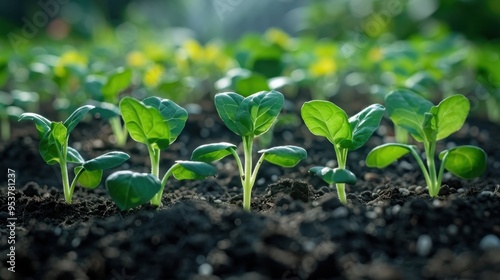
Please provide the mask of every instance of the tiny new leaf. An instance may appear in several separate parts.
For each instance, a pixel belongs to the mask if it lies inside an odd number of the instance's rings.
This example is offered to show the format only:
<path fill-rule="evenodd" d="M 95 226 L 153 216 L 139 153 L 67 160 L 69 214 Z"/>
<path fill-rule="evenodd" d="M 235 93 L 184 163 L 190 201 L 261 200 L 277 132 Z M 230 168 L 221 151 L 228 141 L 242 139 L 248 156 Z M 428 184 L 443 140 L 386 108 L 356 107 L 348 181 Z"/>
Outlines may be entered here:
<path fill-rule="evenodd" d="M 223 142 L 219 143 L 207 144 L 197 147 L 192 153 L 191 160 L 206 162 L 211 162 L 219 160 L 231 154 L 231 150 L 235 150 L 237 148 L 234 144 Z"/>
<path fill-rule="evenodd" d="M 118 207 L 122 210 L 127 210 L 145 203 L 149 201 L 161 188 L 161 182 L 157 177 L 151 174 L 142 173 L 138 173 L 130 171 L 118 171 L 109 176 L 106 181 L 106 189 Z"/>
<path fill-rule="evenodd" d="M 52 122 L 50 130 L 47 132 L 41 140 L 39 146 L 40 146 L 39 151 L 42 157 L 47 164 L 52 165 L 60 163 L 63 157 L 63 145 L 65 145 L 67 137 L 67 128 L 60 122 Z"/>
<path fill-rule="evenodd" d="M 91 110 L 95 108 L 95 106 L 91 105 L 85 105 L 81 107 L 80 107 L 73 112 L 63 123 L 64 125 L 67 129 L 67 134 L 68 136 L 71 132 L 86 114 Z"/>
<path fill-rule="evenodd" d="M 38 133 L 40 138 L 42 138 L 50 129 L 51 125 L 51 121 L 40 115 L 35 113 L 24 113 L 19 117 L 18 121 L 30 120 L 34 122 Z"/>
<path fill-rule="evenodd" d="M 332 169 L 328 167 L 318 166 L 310 168 L 309 172 L 313 173 L 327 183 L 331 185 L 331 184 L 344 183 L 354 185 L 357 180 L 356 176 L 350 171 L 346 169 L 342 169 L 336 168 Z"/>
<path fill-rule="evenodd" d="M 307 158 L 307 154 L 306 150 L 300 147 L 294 146 L 280 146 L 271 148 L 258 151 L 264 154 L 264 160 L 282 167 L 294 167 L 299 162 L 304 159 Z"/>
<path fill-rule="evenodd" d="M 407 154 L 411 152 L 411 146 L 403 144 L 395 143 L 386 143 L 388 144 L 381 145 L 371 150 L 367 156 L 366 161 L 366 165 L 369 167 L 383 168 L 386 167 L 398 159 Z"/>
<path fill-rule="evenodd" d="M 443 160 L 445 156 L 446 158 L 443 163 L 445 168 L 453 174 L 461 178 L 469 179 L 481 176 L 485 172 L 487 164 L 487 156 L 485 152 L 481 149 L 474 146 L 470 146 L 466 145 L 453 148 L 449 150 L 444 151 L 439 154 L 439 158 Z"/>
<path fill-rule="evenodd" d="M 176 161 L 176 164 L 173 166 L 172 171 L 173 176 L 178 180 L 204 179 L 211 176 L 216 176 L 217 172 L 216 168 L 211 165 L 204 162 L 190 161 Z"/>

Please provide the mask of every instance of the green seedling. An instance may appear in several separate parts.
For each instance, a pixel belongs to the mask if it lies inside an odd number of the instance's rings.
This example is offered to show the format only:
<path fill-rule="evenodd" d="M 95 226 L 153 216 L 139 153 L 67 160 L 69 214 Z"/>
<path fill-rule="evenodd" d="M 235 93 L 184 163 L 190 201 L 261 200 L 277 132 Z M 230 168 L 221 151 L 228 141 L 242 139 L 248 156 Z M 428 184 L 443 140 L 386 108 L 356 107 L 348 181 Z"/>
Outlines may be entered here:
<path fill-rule="evenodd" d="M 166 172 L 161 181 L 159 180 L 160 158 L 161 151 L 167 149 L 177 138 L 184 128 L 188 115 L 186 110 L 170 100 L 156 97 L 149 97 L 141 101 L 128 97 L 124 97 L 119 104 L 121 114 L 126 128 L 132 139 L 147 146 L 151 164 L 151 174 L 147 174 L 128 171 L 117 172 L 109 176 L 106 182 L 106 187 L 110 195 L 120 209 L 125 210 L 143 204 L 149 200 L 152 206 L 160 206 L 162 195 L 167 181 L 172 174 L 177 180 L 192 179 L 203 179 L 207 177 L 217 175 L 214 167 L 204 162 L 188 161 L 178 161 Z"/>
<path fill-rule="evenodd" d="M 85 161 L 77 150 L 68 146 L 69 137 L 71 132 L 87 113 L 95 107 L 87 105 L 77 109 L 63 122 L 53 122 L 40 115 L 33 113 L 24 113 L 19 117 L 19 121 L 30 120 L 34 122 L 40 138 L 39 151 L 43 159 L 47 164 L 52 165 L 59 164 L 61 171 L 62 181 L 65 200 L 69 205 L 71 203 L 74 190 L 77 183 L 86 188 L 93 189 L 99 185 L 103 174 L 103 170 L 115 167 L 121 164 L 129 158 L 128 154 L 121 152 L 110 152 L 90 160 Z M 69 181 L 68 166 L 70 163 L 76 165 L 74 169 L 75 175 L 70 185 Z"/>
<path fill-rule="evenodd" d="M 259 151 L 261 156 L 254 168 L 252 158 L 253 140 L 268 131 L 276 120 L 283 106 L 284 98 L 282 94 L 276 91 L 261 91 L 245 98 L 237 93 L 231 92 L 219 93 L 215 95 L 215 105 L 219 115 L 226 127 L 236 134 L 242 137 L 243 149 L 243 164 L 236 151 L 237 146 L 230 143 L 216 143 L 203 145 L 197 148 L 193 151 L 191 159 L 206 162 L 211 162 L 219 160 L 229 155 L 233 155 L 237 164 L 243 189 L 243 207 L 246 211 L 250 211 L 251 201 L 251 192 L 253 187 L 259 170 L 264 161 L 284 167 L 293 167 L 299 162 L 307 157 L 307 152 L 302 148 L 294 146 L 282 146 L 265 149 Z"/>
<path fill-rule="evenodd" d="M 459 146 L 441 152 L 438 157 L 442 161 L 438 172 L 435 162 L 436 143 L 462 128 L 470 108 L 469 100 L 462 95 L 453 95 L 441 101 L 437 106 L 410 90 L 402 89 L 391 92 L 385 99 L 387 109 L 390 117 L 394 124 L 407 130 L 414 139 L 423 144 L 427 166 L 423 163 L 415 146 L 398 143 L 389 143 L 374 148 L 368 155 L 366 159 L 366 166 L 371 167 L 384 168 L 408 153 L 412 154 L 422 171 L 426 181 L 431 197 L 437 197 L 441 186 L 444 169 L 459 177 L 468 179 L 480 176 L 486 171 L 486 153 L 481 149 L 474 146 Z"/>
<path fill-rule="evenodd" d="M 130 69 L 118 68 L 109 75 L 106 79 L 102 80 L 95 76 L 90 76 L 88 77 L 85 85 L 88 91 L 92 93 L 97 100 L 102 100 L 102 102 L 91 100 L 90 104 L 96 106 L 95 112 L 100 114 L 101 117 L 108 120 L 112 130 L 116 145 L 122 148 L 126 143 L 128 135 L 127 131 L 121 122 L 120 115 L 120 111 L 117 105 L 118 103 L 118 97 L 120 93 L 129 87 L 132 81 L 132 72 Z"/>
<path fill-rule="evenodd" d="M 355 175 L 346 168 L 348 152 L 356 150 L 363 146 L 378 127 L 383 116 L 385 109 L 382 105 L 374 104 L 366 108 L 357 114 L 349 118 L 343 109 L 328 101 L 315 100 L 304 103 L 300 112 L 306 125 L 312 134 L 324 137 L 333 144 L 338 164 L 338 168 L 333 169 L 328 167 L 318 166 L 309 170 L 331 186 L 336 185 L 339 199 L 343 204 L 347 204 L 345 189 L 345 184 L 355 184 L 357 179 Z"/>

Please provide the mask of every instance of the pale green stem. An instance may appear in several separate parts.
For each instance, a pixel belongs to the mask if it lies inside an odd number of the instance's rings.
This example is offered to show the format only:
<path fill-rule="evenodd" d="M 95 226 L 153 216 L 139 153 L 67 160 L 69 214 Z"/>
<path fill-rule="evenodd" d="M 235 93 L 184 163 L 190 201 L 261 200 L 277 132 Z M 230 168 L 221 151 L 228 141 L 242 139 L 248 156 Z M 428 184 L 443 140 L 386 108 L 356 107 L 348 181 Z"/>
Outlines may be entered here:
<path fill-rule="evenodd" d="M 154 148 L 149 145 L 147 145 L 151 163 L 151 174 L 158 178 L 159 178 L 159 170 L 160 154 L 160 150 Z M 158 206 L 160 206 L 163 191 L 159 191 L 150 201 L 151 205 Z"/>
<path fill-rule="evenodd" d="M 161 181 L 161 187 L 158 193 L 151 199 L 150 204 L 156 206 L 160 206 L 161 204 L 162 195 L 164 191 L 164 189 L 168 180 L 172 174 L 173 170 L 179 163 L 176 163 L 167 171 Z"/>
<path fill-rule="evenodd" d="M 439 183 L 440 184 L 441 184 L 443 177 L 444 170 L 445 164 L 446 161 L 449 153 L 447 152 L 446 152 L 441 162 L 441 164 L 438 175 L 438 179 L 437 179 Z"/>
<path fill-rule="evenodd" d="M 115 138 L 116 144 L 117 146 L 122 147 L 126 144 L 127 138 L 128 135 L 126 130 L 124 129 L 122 125 L 119 117 L 114 117 L 109 119 L 109 120 L 113 134 Z"/>
<path fill-rule="evenodd" d="M 427 169 L 424 164 L 416 150 L 415 150 L 413 146 L 408 146 L 410 150 L 411 153 L 417 162 L 424 176 L 426 183 L 429 185 L 431 181 L 431 179 L 427 170 Z"/>
<path fill-rule="evenodd" d="M 67 164 L 67 152 L 68 140 L 66 137 L 66 141 L 62 146 L 62 150 L 60 166 L 63 186 L 63 190 L 65 198 L 66 203 L 71 204 L 72 200 L 72 192 L 70 186 L 68 173 Z"/>
<path fill-rule="evenodd" d="M 76 186 L 76 184 L 79 178 L 83 173 L 85 169 L 81 168 L 78 173 L 77 173 L 70 186 L 69 191 L 69 197 L 72 197 L 74 192 L 74 190 Z"/>
<path fill-rule="evenodd" d="M 244 173 L 241 177 L 243 188 L 243 207 L 245 211 L 250 211 L 251 203 L 251 193 L 253 185 L 251 184 L 252 172 L 251 174 L 252 168 L 252 156 L 253 136 L 243 136 L 244 159 Z"/>
<path fill-rule="evenodd" d="M 254 185 L 256 180 L 257 174 L 261 166 L 264 161 L 265 153 L 263 153 L 259 159 L 255 167 L 254 168 L 251 179 L 251 183 L 252 187 Z"/>
<path fill-rule="evenodd" d="M 435 164 L 434 153 L 435 155 L 436 142 L 430 142 L 424 146 L 427 159 L 427 165 L 429 173 L 430 182 L 426 182 L 428 183 L 429 191 L 429 193 L 431 197 L 437 197 L 439 192 L 440 187 L 440 183 L 437 178 L 436 168 Z"/>
<path fill-rule="evenodd" d="M 348 149 L 341 148 L 336 145 L 334 145 L 335 153 L 337 158 L 338 164 L 338 168 L 341 169 L 345 169 L 347 160 Z M 336 183 L 335 186 L 337 190 L 338 197 L 342 204 L 347 204 L 347 200 L 345 190 L 345 183 Z"/>

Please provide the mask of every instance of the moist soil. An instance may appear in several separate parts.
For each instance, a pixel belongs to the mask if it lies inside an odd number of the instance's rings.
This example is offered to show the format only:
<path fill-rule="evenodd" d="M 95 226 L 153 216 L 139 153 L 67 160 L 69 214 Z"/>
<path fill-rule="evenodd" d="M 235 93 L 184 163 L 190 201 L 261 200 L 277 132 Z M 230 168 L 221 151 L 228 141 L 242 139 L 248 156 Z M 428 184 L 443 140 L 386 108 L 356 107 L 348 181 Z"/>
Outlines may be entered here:
<path fill-rule="evenodd" d="M 367 153 L 375 146 L 392 140 L 392 125 L 384 120 L 380 128 L 362 149 L 348 153 L 348 168 L 358 175 L 357 185 L 347 186 L 348 205 L 341 205 L 335 190 L 306 171 L 316 165 L 336 166 L 333 148 L 329 142 L 311 134 L 296 116 L 300 113 L 291 106 L 288 123 L 278 122 L 271 136 L 265 139 L 273 145 L 300 145 L 308 151 L 308 158 L 289 170 L 266 164 L 262 166 L 253 193 L 251 213 L 242 210 L 242 192 L 235 162 L 231 157 L 214 164 L 219 172 L 218 177 L 200 181 L 168 181 L 163 197 L 163 205 L 158 209 L 146 205 L 127 211 L 120 211 L 111 200 L 103 185 L 93 191 L 77 187 L 71 205 L 65 204 L 58 169 L 43 162 L 37 150 L 39 139 L 31 123 L 13 123 L 13 138 L 0 144 L 1 171 L 0 222 L 0 279 L 113 279 L 117 280 L 162 279 L 432 279 L 500 279 L 500 149 L 500 131 L 498 125 L 473 119 L 445 142 L 440 142 L 439 149 L 466 144 L 478 145 L 488 153 L 488 169 L 483 177 L 471 180 L 462 180 L 446 173 L 438 199 L 430 198 L 423 177 L 414 160 L 407 156 L 383 170 L 367 168 L 364 163 Z M 224 142 L 239 143 L 240 139 L 226 129 L 207 99 L 202 114 L 191 114 L 185 129 L 174 144 L 162 153 L 160 175 L 176 160 L 189 159 L 191 151 L 201 144 Z M 114 150 L 121 150 L 130 154 L 131 159 L 113 171 L 126 169 L 148 173 L 149 158 L 145 147 L 130 140 L 124 148 L 114 147 L 110 128 L 105 120 L 95 117 L 86 122 L 79 124 L 70 138 L 70 145 L 78 149 L 86 159 Z M 9 271 L 8 254 L 12 245 L 8 245 L 7 169 L 15 170 L 16 189 L 15 222 L 15 274 Z M 255 151 L 264 146 L 262 142 L 255 142 Z"/>

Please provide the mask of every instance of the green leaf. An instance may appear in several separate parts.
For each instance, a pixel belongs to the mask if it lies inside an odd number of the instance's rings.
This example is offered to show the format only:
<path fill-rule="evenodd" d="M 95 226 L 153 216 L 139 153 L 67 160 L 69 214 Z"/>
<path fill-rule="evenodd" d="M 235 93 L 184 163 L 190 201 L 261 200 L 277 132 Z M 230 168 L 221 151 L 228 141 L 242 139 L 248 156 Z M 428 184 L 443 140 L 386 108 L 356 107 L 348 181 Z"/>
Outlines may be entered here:
<path fill-rule="evenodd" d="M 85 162 L 85 161 L 83 158 L 76 149 L 73 148 L 68 146 L 67 149 L 67 162 L 74 163 L 79 163 L 81 164 Z"/>
<path fill-rule="evenodd" d="M 176 161 L 176 163 L 173 167 L 172 172 L 173 176 L 178 180 L 195 179 L 204 179 L 210 176 L 216 176 L 217 172 L 216 168 L 211 165 L 204 162 L 190 161 Z"/>
<path fill-rule="evenodd" d="M 151 174 L 131 172 L 132 171 L 119 171 L 110 175 L 107 179 L 105 185 L 109 194 L 118 207 L 122 210 L 127 210 L 145 203 L 151 200 L 155 194 L 159 192 L 161 188 L 161 182 L 157 177 Z"/>
<path fill-rule="evenodd" d="M 401 89 L 392 92 L 386 96 L 385 101 L 387 110 L 392 121 L 398 126 L 402 127 L 408 131 L 417 141 L 422 142 L 424 138 L 424 132 L 422 126 L 424 119 L 424 114 L 430 111 L 433 105 L 431 102 L 411 91 L 406 89 Z"/>
<path fill-rule="evenodd" d="M 341 108 L 330 102 L 318 100 L 314 100 L 305 103 L 302 107 L 301 112 L 302 118 L 312 134 L 325 137 L 333 144 L 337 144 L 343 140 L 352 140 L 352 132 L 346 113 Z"/>
<path fill-rule="evenodd" d="M 431 113 L 426 112 L 425 114 L 424 112 L 424 118 L 423 122 L 422 127 L 426 141 L 427 142 L 435 142 L 436 140 L 437 133 L 436 120 L 433 114 Z"/>
<path fill-rule="evenodd" d="M 102 170 L 112 168 L 118 166 L 130 158 L 130 156 L 123 152 L 113 151 L 115 152 L 110 152 L 87 161 L 83 164 L 83 168 L 89 171 Z"/>
<path fill-rule="evenodd" d="M 282 94 L 276 91 L 262 91 L 244 98 L 236 93 L 231 92 L 215 94 L 215 105 L 220 117 L 228 128 L 236 134 L 242 136 L 258 136 L 269 130 L 279 114 L 283 106 L 284 98 Z"/>
<path fill-rule="evenodd" d="M 436 117 L 437 135 L 436 140 L 440 140 L 445 138 L 451 134 L 459 130 L 463 125 L 469 112 L 470 104 L 467 98 L 462 95 L 454 95 L 447 98 L 442 101 L 436 106 L 432 107 L 430 112 Z"/>
<path fill-rule="evenodd" d="M 485 152 L 481 149 L 477 147 L 473 146 L 460 146 L 441 152 L 439 155 L 440 160 L 443 160 L 444 156 L 447 154 L 445 162 L 442 163 L 445 164 L 445 168 L 453 174 L 457 176 L 465 179 L 469 179 L 482 176 L 485 171 L 487 166 L 487 156 Z"/>
<path fill-rule="evenodd" d="M 57 163 L 61 163 L 61 159 L 63 158 L 63 146 L 66 145 L 67 128 L 60 122 L 53 122 L 50 129 L 42 138 L 39 145 L 39 151 L 42 157 L 47 164 L 52 165 Z"/>
<path fill-rule="evenodd" d="M 177 138 L 184 128 L 186 121 L 188 117 L 188 112 L 183 108 L 172 101 L 167 99 L 162 99 L 154 96 L 144 99 L 143 102 L 145 105 L 150 106 L 156 108 L 167 122 L 170 130 L 170 144 L 172 144 Z"/>
<path fill-rule="evenodd" d="M 260 90 L 268 90 L 270 89 L 267 82 L 267 79 L 263 76 L 262 75 L 253 73 L 251 76 L 247 77 L 243 77 L 235 80 L 234 83 L 234 89 L 239 93 L 244 96 L 249 96 L 254 93 Z"/>
<path fill-rule="evenodd" d="M 50 121 L 44 117 L 38 114 L 32 113 L 24 113 L 19 117 L 18 121 L 21 121 L 30 120 L 34 122 L 40 138 L 42 138 L 50 129 L 51 125 L 51 121 Z"/>
<path fill-rule="evenodd" d="M 218 113 L 220 117 L 223 121 L 226 126 L 233 132 L 238 135 L 242 136 L 238 128 L 237 123 L 236 115 L 238 111 L 239 107 L 241 103 L 244 99 L 244 97 L 236 93 L 232 92 L 227 92 L 223 93 L 219 93 L 215 95 L 214 100 L 215 105 Z"/>
<path fill-rule="evenodd" d="M 102 90 L 101 88 L 104 98 L 104 100 L 111 103 L 114 103 L 116 98 L 120 92 L 128 88 L 131 83 L 132 79 L 132 72 L 130 69 L 118 68 L 114 73 L 109 76 L 107 82 L 103 85 Z"/>
<path fill-rule="evenodd" d="M 268 131 L 276 120 L 283 106 L 284 98 L 280 92 L 274 91 L 261 91 L 246 98 L 242 101 L 236 117 L 239 124 L 244 124 L 248 122 L 248 118 L 250 116 L 251 126 L 245 126 L 251 132 L 243 136 L 258 136 Z"/>
<path fill-rule="evenodd" d="M 119 105 L 121 113 L 127 129 L 132 139 L 138 142 L 155 146 L 159 149 L 162 150 L 166 149 L 170 143 L 170 130 L 167 122 L 156 108 L 150 107 L 135 99 L 130 97 L 126 97 L 121 100 Z"/>
<path fill-rule="evenodd" d="M 69 136 L 70 133 L 87 113 L 88 112 L 94 108 L 96 107 L 92 105 L 85 105 L 83 106 L 78 108 L 65 120 L 63 124 L 67 129 L 67 135 Z"/>
<path fill-rule="evenodd" d="M 327 167 L 317 166 L 310 169 L 309 171 L 319 177 L 324 181 L 329 184 L 344 183 L 353 185 L 356 184 L 357 179 L 355 175 L 350 171 L 346 169 L 342 169 L 336 168 L 332 169 Z"/>
<path fill-rule="evenodd" d="M 352 132 L 352 143 L 348 150 L 353 151 L 363 146 L 372 135 L 376 131 L 379 126 L 384 113 L 385 109 L 382 105 L 378 104 L 373 104 L 352 117 L 348 119 Z"/>
<path fill-rule="evenodd" d="M 231 154 L 231 150 L 235 150 L 237 148 L 234 144 L 223 142 L 219 143 L 207 144 L 197 147 L 192 153 L 191 160 L 206 162 L 211 162 L 219 160 Z"/>
<path fill-rule="evenodd" d="M 307 157 L 307 153 L 305 149 L 295 146 L 280 146 L 261 150 L 257 153 L 264 153 L 264 160 L 282 167 L 294 167 L 299 162 Z"/>
<path fill-rule="evenodd" d="M 103 170 L 93 170 L 95 171 L 84 170 L 82 171 L 83 167 L 81 166 L 77 166 L 74 170 L 75 175 L 79 173 L 81 171 L 82 173 L 80 175 L 78 178 L 78 182 L 82 187 L 90 189 L 94 189 L 99 186 L 100 183 L 102 178 L 103 172 Z"/>
<path fill-rule="evenodd" d="M 381 145 L 371 150 L 368 155 L 366 159 L 366 165 L 369 167 L 383 168 L 389 165 L 393 162 L 405 155 L 411 152 L 412 147 L 408 145 L 396 143 L 389 143 L 387 144 Z"/>

